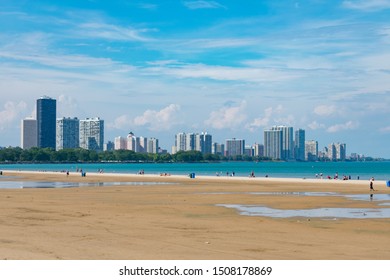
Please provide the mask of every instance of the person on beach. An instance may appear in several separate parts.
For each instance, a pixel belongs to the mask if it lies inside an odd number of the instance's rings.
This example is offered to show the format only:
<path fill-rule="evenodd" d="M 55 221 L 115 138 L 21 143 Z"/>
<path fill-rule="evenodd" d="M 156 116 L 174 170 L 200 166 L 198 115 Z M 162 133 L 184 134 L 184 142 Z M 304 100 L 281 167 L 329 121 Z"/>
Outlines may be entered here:
<path fill-rule="evenodd" d="M 373 176 L 370 180 L 370 191 L 375 191 L 373 187 L 373 183 L 374 179 Z"/>

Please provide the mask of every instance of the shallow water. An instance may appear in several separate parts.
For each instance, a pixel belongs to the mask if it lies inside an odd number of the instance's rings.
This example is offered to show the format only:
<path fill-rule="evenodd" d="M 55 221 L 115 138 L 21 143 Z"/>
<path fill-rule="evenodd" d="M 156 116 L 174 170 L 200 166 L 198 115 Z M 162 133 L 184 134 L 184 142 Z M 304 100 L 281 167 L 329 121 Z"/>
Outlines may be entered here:
<path fill-rule="evenodd" d="M 336 197 L 342 197 L 346 198 L 350 200 L 365 201 L 390 201 L 390 194 L 377 194 L 373 193 L 367 194 L 345 194 L 334 192 L 215 192 L 213 193 L 200 193 L 203 194 L 213 195 L 230 194 L 245 194 L 249 195 L 272 196 L 293 196 L 321 197 L 333 196 Z"/>
<path fill-rule="evenodd" d="M 0 189 L 6 189 L 29 188 L 71 188 L 84 187 L 88 187 L 103 186 L 101 187 L 110 186 L 125 186 L 129 185 L 133 186 L 150 185 L 162 185 L 171 184 L 173 183 L 157 182 L 108 182 L 88 183 L 66 182 L 47 182 L 25 181 L 0 181 Z"/>
<path fill-rule="evenodd" d="M 218 204 L 218 206 L 235 209 L 242 215 L 251 216 L 260 216 L 276 218 L 288 218 L 299 217 L 310 218 L 333 219 L 347 218 L 351 219 L 353 218 L 357 219 L 380 218 L 390 218 L 390 208 L 343 208 L 327 208 L 305 209 L 290 210 L 270 208 L 265 206 L 255 205 L 224 204 Z"/>
<path fill-rule="evenodd" d="M 287 218 L 298 217 L 313 218 L 330 219 L 353 218 L 365 219 L 370 218 L 390 218 L 390 208 L 326 208 L 304 209 L 278 209 L 267 207 L 263 205 L 251 205 L 229 204 L 219 204 L 219 206 L 236 209 L 241 215 L 252 216 L 260 216 L 276 218 Z M 380 207 L 385 207 L 390 206 L 390 194 L 376 194 L 372 193 L 368 194 L 344 194 L 333 192 L 249 192 L 244 194 L 266 196 L 284 196 L 299 197 L 297 196 L 317 197 L 322 196 L 343 197 L 349 200 L 373 202 Z"/>

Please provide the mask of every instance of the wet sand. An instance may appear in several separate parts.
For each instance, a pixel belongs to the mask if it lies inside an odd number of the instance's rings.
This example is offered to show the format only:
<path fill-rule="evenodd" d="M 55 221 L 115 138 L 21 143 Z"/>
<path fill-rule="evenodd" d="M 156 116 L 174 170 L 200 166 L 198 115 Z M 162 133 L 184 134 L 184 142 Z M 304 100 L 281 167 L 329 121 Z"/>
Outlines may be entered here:
<path fill-rule="evenodd" d="M 0 180 L 15 180 L 67 182 L 169 182 L 164 185 L 145 185 L 35 189 L 0 189 L 0 259 L 83 259 L 100 260 L 139 259 L 185 260 L 198 259 L 271 259 L 276 260 L 343 259 L 390 259 L 390 219 L 343 219 L 329 220 L 317 218 L 269 218 L 258 216 L 243 216 L 233 209 L 215 206 L 221 204 L 263 205 L 280 209 L 304 209 L 324 207 L 379 208 L 378 204 L 372 201 L 349 200 L 341 196 L 309 196 L 253 195 L 252 192 L 333 192 L 349 194 L 370 194 L 368 181 L 350 181 L 222 177 L 199 177 L 192 179 L 182 176 L 169 176 L 89 174 L 85 177 L 72 173 L 67 177 L 65 173 L 4 171 Z M 390 189 L 383 181 L 374 183 L 375 194 L 390 194 Z"/>

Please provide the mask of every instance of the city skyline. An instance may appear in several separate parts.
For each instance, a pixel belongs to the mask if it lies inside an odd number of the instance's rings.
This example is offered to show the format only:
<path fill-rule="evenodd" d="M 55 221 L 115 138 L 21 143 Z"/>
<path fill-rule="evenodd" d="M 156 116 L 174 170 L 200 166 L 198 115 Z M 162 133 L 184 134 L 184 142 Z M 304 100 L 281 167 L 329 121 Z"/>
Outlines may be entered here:
<path fill-rule="evenodd" d="M 21 120 L 21 148 L 26 149 L 34 147 L 39 147 L 38 142 L 47 143 L 54 137 L 56 151 L 67 148 L 80 148 L 97 151 L 125 149 L 140 153 L 164 153 L 168 151 L 159 145 L 159 140 L 153 137 L 149 139 L 143 136 L 137 136 L 131 131 L 126 137 L 118 136 L 113 141 L 104 138 L 104 121 L 97 117 L 80 120 L 76 117 L 68 117 L 56 118 L 56 100 L 45 95 L 36 100 L 37 108 L 37 118 L 43 116 L 49 120 L 41 121 L 41 126 L 38 125 L 39 121 L 31 117 Z M 203 154 L 221 154 L 227 156 L 239 156 L 244 155 L 266 157 L 276 160 L 316 160 L 322 158 L 327 158 L 331 160 L 347 160 L 346 143 L 331 143 L 321 151 L 318 150 L 318 141 L 305 141 L 305 130 L 299 128 L 295 132 L 292 126 L 279 125 L 264 130 L 263 144 L 256 143 L 249 145 L 245 145 L 245 139 L 225 139 L 224 143 L 213 142 L 212 135 L 207 132 L 180 132 L 175 135 L 175 142 L 170 153 L 174 154 L 180 151 L 199 151 Z M 53 117 L 56 121 L 54 135 L 49 134 L 52 125 L 50 121 Z M 351 153 L 351 157 L 356 159 L 363 155 L 356 153 Z M 44 131 L 41 137 L 37 137 L 39 131 Z"/>
<path fill-rule="evenodd" d="M 218 142 L 231 138 L 242 138 L 248 143 L 262 142 L 263 131 L 275 125 L 284 125 L 306 130 L 306 139 L 317 139 L 320 149 L 333 142 L 348 143 L 348 153 L 359 153 L 375 157 L 390 158 L 390 148 L 387 143 L 390 138 L 389 110 L 390 98 L 390 26 L 387 19 L 390 14 L 390 1 L 357 0 L 337 1 L 247 1 L 245 5 L 236 1 L 153 1 L 130 3 L 126 1 L 37 1 L 5 1 L 0 4 L 0 26 L 2 31 L 0 45 L 0 82 L 3 98 L 0 104 L 0 146 L 16 146 L 20 144 L 21 119 L 36 115 L 35 99 L 45 94 L 57 100 L 57 117 L 85 117 L 98 115 L 105 120 L 105 142 L 133 130 L 136 134 L 159 138 L 160 146 L 169 150 L 178 131 L 209 131 Z"/>

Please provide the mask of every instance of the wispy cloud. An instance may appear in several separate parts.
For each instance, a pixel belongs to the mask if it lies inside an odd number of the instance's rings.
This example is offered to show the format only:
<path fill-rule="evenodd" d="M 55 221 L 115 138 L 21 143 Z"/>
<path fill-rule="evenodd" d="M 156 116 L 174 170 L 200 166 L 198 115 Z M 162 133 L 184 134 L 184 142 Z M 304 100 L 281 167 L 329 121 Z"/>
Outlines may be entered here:
<path fill-rule="evenodd" d="M 148 10 L 156 10 L 158 9 L 158 5 L 157 4 L 145 3 L 139 3 L 138 6 L 140 8 Z"/>
<path fill-rule="evenodd" d="M 329 116 L 337 112 L 336 110 L 336 106 L 334 105 L 319 105 L 314 108 L 314 112 L 316 115 L 323 116 Z"/>
<path fill-rule="evenodd" d="M 390 1 L 388 0 L 350 0 L 348 1 L 344 1 L 343 4 L 344 7 L 352 9 L 367 11 L 373 11 L 386 9 L 390 9 Z"/>
<path fill-rule="evenodd" d="M 0 57 L 3 58 L 15 60 L 20 61 L 38 63 L 36 64 L 61 68 L 82 68 L 89 67 L 87 68 L 102 67 L 111 66 L 115 64 L 111 59 L 107 58 L 96 58 L 87 56 L 79 55 L 66 55 L 48 54 L 40 53 L 24 54 L 15 52 L 7 51 L 0 51 Z"/>
<path fill-rule="evenodd" d="M 110 40 L 121 41 L 137 41 L 144 42 L 151 41 L 151 39 L 143 35 L 152 30 L 148 29 L 138 29 L 130 27 L 124 27 L 116 25 L 104 23 L 105 22 L 88 22 L 79 24 L 77 29 L 72 31 L 72 36 L 76 35 L 81 36 L 85 38 L 89 38 Z"/>
<path fill-rule="evenodd" d="M 273 82 L 290 80 L 298 77 L 298 75 L 296 74 L 280 71 L 276 69 L 244 67 L 235 67 L 221 66 L 198 64 L 186 64 L 184 65 L 177 65 L 173 67 L 158 67 L 149 69 L 151 73 L 155 73 L 175 76 L 179 78 L 185 78 L 208 79 L 223 81 L 230 81 L 261 82 Z"/>
<path fill-rule="evenodd" d="M 195 10 L 196 9 L 211 9 L 222 8 L 226 9 L 226 7 L 215 1 L 204 1 L 201 0 L 197 1 L 184 1 L 183 3 L 187 8 Z"/>
<path fill-rule="evenodd" d="M 359 127 L 359 123 L 355 121 L 347 121 L 346 123 L 342 124 L 338 124 L 328 127 L 327 132 L 334 133 L 339 132 L 345 130 L 353 130 L 358 128 Z"/>

